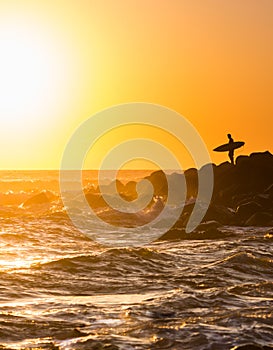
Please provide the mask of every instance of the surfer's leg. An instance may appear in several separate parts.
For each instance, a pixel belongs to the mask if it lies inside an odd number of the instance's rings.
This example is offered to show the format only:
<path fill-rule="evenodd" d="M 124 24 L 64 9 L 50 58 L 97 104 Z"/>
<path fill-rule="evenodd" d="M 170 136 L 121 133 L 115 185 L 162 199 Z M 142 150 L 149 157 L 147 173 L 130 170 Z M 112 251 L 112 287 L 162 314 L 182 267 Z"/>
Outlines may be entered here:
<path fill-rule="evenodd" d="M 233 164 L 234 166 L 234 151 L 230 151 L 228 154 L 232 165 Z"/>

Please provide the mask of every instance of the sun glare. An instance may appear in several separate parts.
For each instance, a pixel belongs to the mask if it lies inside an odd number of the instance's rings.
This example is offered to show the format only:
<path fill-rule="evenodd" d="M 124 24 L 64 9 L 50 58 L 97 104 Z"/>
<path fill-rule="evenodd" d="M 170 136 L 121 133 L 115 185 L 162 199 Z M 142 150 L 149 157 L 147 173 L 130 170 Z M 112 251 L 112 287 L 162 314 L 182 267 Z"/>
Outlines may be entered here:
<path fill-rule="evenodd" d="M 0 24 L 0 48 L 1 52 L 0 59 L 0 90 L 1 102 L 0 106 L 1 126 L 2 133 L 9 134 L 17 130 L 20 132 L 31 133 L 49 122 L 52 105 L 55 105 L 65 88 L 66 80 L 66 64 L 69 60 L 64 57 L 65 52 L 61 46 L 52 36 L 36 23 L 28 23 L 25 21 L 13 23 L 15 20 Z"/>

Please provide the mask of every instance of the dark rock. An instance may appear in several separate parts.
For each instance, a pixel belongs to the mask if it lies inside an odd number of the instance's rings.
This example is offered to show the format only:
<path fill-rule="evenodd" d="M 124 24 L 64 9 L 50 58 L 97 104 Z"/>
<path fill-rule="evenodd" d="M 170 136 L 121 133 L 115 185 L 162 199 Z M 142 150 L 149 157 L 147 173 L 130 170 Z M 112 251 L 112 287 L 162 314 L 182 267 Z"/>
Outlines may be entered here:
<path fill-rule="evenodd" d="M 167 179 L 169 184 L 168 193 L 168 203 L 172 204 L 177 205 L 185 201 L 186 197 L 188 197 L 191 195 L 187 192 L 192 190 L 190 190 L 190 185 L 186 184 L 186 179 L 184 175 L 182 174 L 174 173 L 170 175 L 167 175 Z"/>
<path fill-rule="evenodd" d="M 117 191 L 119 193 L 120 193 L 124 192 L 124 188 L 125 188 L 124 184 L 120 181 L 118 180 L 114 180 L 116 181 L 113 181 L 109 184 L 108 185 L 104 185 L 100 186 L 100 192 L 103 192 L 103 194 L 113 194 Z"/>
<path fill-rule="evenodd" d="M 106 201 L 104 199 L 100 194 L 96 193 L 87 193 L 85 196 L 87 201 L 91 207 L 95 209 L 97 208 L 106 207 L 107 205 Z"/>
<path fill-rule="evenodd" d="M 133 200 L 137 198 L 137 193 L 136 188 L 137 182 L 133 181 L 129 181 L 124 187 L 124 193 Z"/>
<path fill-rule="evenodd" d="M 267 224 L 268 214 L 251 217 L 256 213 L 265 212 L 263 213 L 273 214 L 273 155 L 269 152 L 260 152 L 258 153 L 253 153 L 249 156 L 239 156 L 236 160 L 235 166 L 227 162 L 221 164 L 217 166 L 210 164 L 212 166 L 214 175 L 214 187 L 211 204 L 203 220 L 208 221 L 215 220 L 223 225 L 243 225 L 249 220 L 248 224 L 257 222 Z M 194 199 L 191 203 L 186 205 L 178 221 L 175 226 L 177 228 L 185 227 L 191 214 L 194 202 L 198 194 L 198 170 L 191 168 L 184 172 L 187 188 L 187 200 Z M 163 196 L 164 201 L 168 193 L 167 181 L 166 176 L 162 171 L 158 171 L 151 174 L 147 179 L 151 181 L 155 190 L 155 195 Z M 172 183 L 178 183 L 178 178 L 181 174 L 168 175 L 168 180 Z M 209 165 L 206 165 L 199 170 L 199 175 L 206 171 Z M 177 190 L 183 194 L 184 189 L 177 186 Z"/>
<path fill-rule="evenodd" d="M 197 228 L 197 231 L 208 231 L 206 230 L 218 228 L 222 226 L 219 222 L 212 220 L 213 221 L 209 221 L 201 223 Z"/>
<path fill-rule="evenodd" d="M 264 346 L 257 344 L 246 344 L 244 345 L 240 345 L 232 348 L 232 350 L 273 350 L 273 347 L 269 346 Z"/>
<path fill-rule="evenodd" d="M 254 196 L 253 200 L 257 203 L 261 205 L 264 208 L 262 209 L 267 208 L 268 208 L 272 206 L 272 202 L 270 198 L 270 195 L 268 194 L 259 194 L 255 196 Z"/>
<path fill-rule="evenodd" d="M 204 223 L 206 221 L 212 221 L 214 220 L 218 222 L 223 225 L 230 225 L 233 223 L 234 219 L 234 211 L 233 213 L 230 209 L 223 206 L 217 205 L 212 205 L 214 204 L 210 205 L 203 219 Z"/>
<path fill-rule="evenodd" d="M 185 213 L 190 214 L 192 211 L 196 203 L 195 200 L 190 200 L 192 201 L 187 202 L 184 207 L 183 209 L 183 213 Z"/>
<path fill-rule="evenodd" d="M 28 199 L 24 202 L 22 206 L 25 207 L 31 206 L 34 205 L 45 204 L 49 203 L 57 198 L 54 194 L 49 191 L 44 191 Z"/>
<path fill-rule="evenodd" d="M 190 213 L 188 212 L 184 212 L 186 213 L 182 213 L 180 217 L 176 223 L 175 223 L 174 227 L 177 228 L 185 228 L 189 219 L 190 215 Z"/>
<path fill-rule="evenodd" d="M 249 157 L 253 162 L 254 160 L 256 165 L 264 166 L 264 165 L 273 167 L 273 155 L 268 151 L 264 151 L 266 152 L 253 152 Z"/>
<path fill-rule="evenodd" d="M 236 219 L 240 220 L 238 221 L 243 221 L 245 220 L 255 213 L 260 211 L 262 208 L 263 207 L 259 204 L 253 201 L 252 202 L 248 202 L 239 206 L 236 211 Z"/>
<path fill-rule="evenodd" d="M 245 222 L 246 227 L 247 226 L 271 226 L 272 219 L 273 219 L 272 215 L 266 212 L 258 212 L 254 214 Z"/>
<path fill-rule="evenodd" d="M 261 350 L 262 348 L 261 346 L 257 345 L 250 344 L 246 344 L 246 345 L 237 346 L 232 348 L 232 350 Z"/>
<path fill-rule="evenodd" d="M 151 182 L 154 188 L 154 195 L 157 196 L 163 196 L 168 194 L 168 186 L 166 176 L 164 172 L 160 170 L 155 172 L 154 172 L 150 175 L 144 178 Z"/>
<path fill-rule="evenodd" d="M 248 161 L 239 166 L 237 171 L 239 175 L 242 174 L 241 178 L 245 183 L 245 188 L 247 188 L 249 192 L 262 192 L 272 183 L 273 175 L 273 155 L 269 152 L 263 152 L 258 153 L 252 153 L 249 157 Z"/>
<path fill-rule="evenodd" d="M 187 197 L 197 193 L 196 190 L 197 180 L 191 185 L 191 179 L 189 179 L 189 183 L 187 183 L 187 188 L 185 187 L 187 179 L 183 174 L 174 173 L 170 175 L 166 175 L 163 171 L 156 171 L 149 176 L 145 178 L 147 180 L 151 182 L 154 188 L 154 195 L 157 196 L 166 197 L 169 195 L 173 200 L 176 204 L 180 199 L 180 201 L 185 198 L 187 193 Z"/>
<path fill-rule="evenodd" d="M 184 229 L 180 229 L 176 228 L 178 229 L 172 229 L 167 232 L 161 236 L 158 240 L 178 240 L 185 239 L 186 234 Z"/>
<path fill-rule="evenodd" d="M 196 198 L 198 193 L 198 173 L 196 169 L 192 168 L 189 169 L 184 172 L 185 177 L 187 186 L 187 199 L 192 198 Z"/>
<path fill-rule="evenodd" d="M 193 239 L 203 239 L 201 240 L 208 239 L 216 239 L 221 238 L 223 237 L 223 233 L 221 231 L 214 227 L 210 227 L 212 228 L 209 228 L 205 231 L 200 232 L 199 234 L 192 238 Z"/>
<path fill-rule="evenodd" d="M 225 206 L 215 205 L 211 204 L 208 209 L 202 221 L 203 222 L 216 221 L 220 225 L 229 225 L 233 224 L 234 220 L 234 212 L 232 209 L 224 207 Z M 185 227 L 190 217 L 194 207 L 196 205 L 198 211 L 198 204 L 197 204 L 193 201 L 185 205 L 185 206 L 179 219 L 175 225 L 175 227 Z"/>
<path fill-rule="evenodd" d="M 270 199 L 273 200 L 273 184 L 269 185 L 271 186 L 268 186 L 264 192 L 266 194 L 268 194 Z"/>
<path fill-rule="evenodd" d="M 216 228 L 210 227 L 212 228 L 209 228 L 205 231 L 194 231 L 190 233 L 186 233 L 184 229 L 180 229 L 174 228 L 167 232 L 158 239 L 159 240 L 205 240 L 222 238 L 223 237 L 223 233 Z"/>
<path fill-rule="evenodd" d="M 239 185 L 235 183 L 233 179 L 235 171 L 235 167 L 231 164 L 229 162 L 225 162 L 214 168 L 214 189 L 213 200 L 217 202 L 217 204 L 229 204 L 232 197 L 236 192 L 238 186 Z"/>
<path fill-rule="evenodd" d="M 237 194 L 235 194 L 232 198 L 232 207 L 235 208 L 239 207 L 241 205 L 252 201 L 253 199 L 253 195 L 244 193 L 242 194 L 235 195 Z"/>
<path fill-rule="evenodd" d="M 241 155 L 237 157 L 236 160 L 236 166 L 240 166 L 241 165 L 249 159 L 249 157 L 244 155 Z"/>
<path fill-rule="evenodd" d="M 273 183 L 269 186 L 268 187 L 267 189 L 266 187 L 265 193 L 273 194 Z"/>
<path fill-rule="evenodd" d="M 236 194 L 241 192 L 239 185 L 235 183 L 232 184 L 222 188 L 215 191 L 217 194 L 213 196 L 213 203 L 223 205 L 229 207 L 234 206 L 233 199 Z"/>
<path fill-rule="evenodd" d="M 219 177 L 220 176 L 221 176 L 231 170 L 233 171 L 234 169 L 234 167 L 230 162 L 226 161 L 226 162 L 219 164 L 221 165 L 216 166 L 215 173 L 215 175 Z"/>
<path fill-rule="evenodd" d="M 236 166 L 226 163 L 219 165 L 215 170 L 215 186 L 213 199 L 219 204 L 230 205 L 231 203 L 230 199 L 232 195 L 249 194 L 253 195 L 264 192 L 267 187 L 272 184 L 273 174 L 273 157 L 271 153 L 267 152 L 261 153 L 254 153 L 249 156 L 239 156 L 236 161 Z"/>

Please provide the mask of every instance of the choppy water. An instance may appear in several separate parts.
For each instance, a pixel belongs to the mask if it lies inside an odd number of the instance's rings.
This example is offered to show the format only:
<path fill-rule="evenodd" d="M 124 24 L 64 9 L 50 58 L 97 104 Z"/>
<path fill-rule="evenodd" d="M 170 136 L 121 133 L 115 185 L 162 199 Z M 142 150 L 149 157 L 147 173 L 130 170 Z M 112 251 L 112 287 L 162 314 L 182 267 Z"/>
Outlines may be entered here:
<path fill-rule="evenodd" d="M 90 240 L 77 231 L 61 208 L 57 206 L 21 209 L 14 204 L 0 206 L 0 343 L 3 348 L 14 349 L 197 349 L 232 349 L 235 345 L 248 344 L 273 345 L 273 233 L 267 228 L 248 228 L 224 227 L 222 239 L 213 240 L 194 240 L 154 242 L 148 246 L 136 248 L 118 248 L 104 247 Z M 50 186 L 57 179 L 53 176 L 48 182 Z"/>

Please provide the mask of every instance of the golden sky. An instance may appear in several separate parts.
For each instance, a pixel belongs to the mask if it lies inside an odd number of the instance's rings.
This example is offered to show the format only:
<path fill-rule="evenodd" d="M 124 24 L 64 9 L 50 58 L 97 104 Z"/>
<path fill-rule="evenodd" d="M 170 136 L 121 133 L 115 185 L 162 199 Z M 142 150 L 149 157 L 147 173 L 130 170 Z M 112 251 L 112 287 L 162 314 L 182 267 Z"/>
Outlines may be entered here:
<path fill-rule="evenodd" d="M 104 0 L 0 0 L 0 169 L 58 169 L 65 145 L 76 128 L 94 113 L 116 104 L 141 101 L 159 104 L 175 110 L 187 118 L 196 128 L 204 140 L 209 150 L 227 141 L 226 135 L 229 131 L 236 140 L 244 140 L 247 144 L 236 154 L 248 154 L 254 151 L 273 150 L 272 126 L 273 110 L 273 0 Z M 107 149 L 127 136 L 149 136 L 150 131 L 135 127 L 134 131 L 120 130 L 118 135 L 111 135 L 96 146 L 93 156 L 88 157 L 85 167 L 94 168 L 99 167 L 99 159 Z M 153 132 L 153 136 L 171 150 L 183 155 L 183 146 L 176 145 L 176 141 L 157 132 Z M 210 153 L 215 164 L 227 159 L 226 154 Z M 193 165 L 189 155 L 184 155 L 182 161 L 185 168 Z M 138 163 L 141 168 L 146 163 Z"/>

